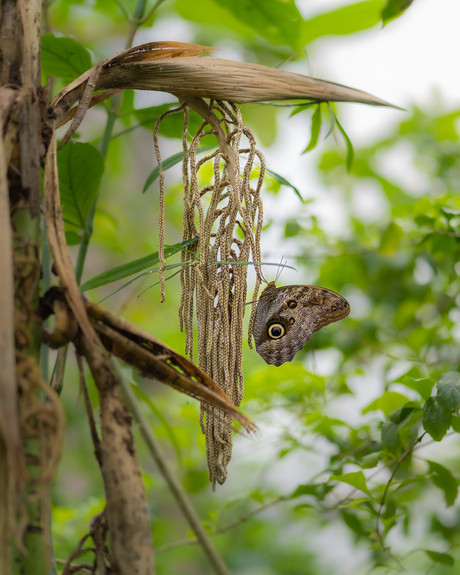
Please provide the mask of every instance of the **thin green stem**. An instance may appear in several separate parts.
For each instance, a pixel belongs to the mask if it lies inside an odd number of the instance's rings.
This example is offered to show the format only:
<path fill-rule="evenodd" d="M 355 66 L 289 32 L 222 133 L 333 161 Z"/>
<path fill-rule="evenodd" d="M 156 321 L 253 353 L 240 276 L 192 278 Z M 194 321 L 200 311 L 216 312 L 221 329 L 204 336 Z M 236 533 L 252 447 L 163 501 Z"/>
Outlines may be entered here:
<path fill-rule="evenodd" d="M 142 20 L 144 16 L 147 0 L 139 0 L 136 6 L 133 16 L 132 20 L 136 25 L 136 27 L 138 27 Z M 128 47 L 128 48 L 131 47 L 131 43 Z M 156 9 L 156 5 L 155 4 L 154 9 Z"/>
<path fill-rule="evenodd" d="M 166 1 L 167 0 L 157 0 L 157 1 L 148 13 L 144 16 L 138 20 L 138 25 L 140 25 L 147 21 L 159 7 L 160 5 Z"/>
<path fill-rule="evenodd" d="M 127 20 L 130 21 L 130 17 L 128 12 L 122 3 L 118 0 L 114 0 L 114 1 L 118 6 Z"/>
<path fill-rule="evenodd" d="M 77 282 L 77 285 L 80 285 L 89 244 L 93 232 L 94 226 L 94 218 L 96 209 L 97 199 L 91 208 L 90 213 L 88 218 L 87 231 L 85 231 L 80 244 L 75 270 L 75 274 Z"/>
<path fill-rule="evenodd" d="M 78 286 L 80 285 L 91 238 L 94 227 L 94 219 L 97 206 L 97 197 L 88 216 L 87 229 L 82 236 L 79 248 L 75 270 L 75 274 Z M 114 127 L 122 101 L 122 93 L 116 95 L 112 98 L 111 105 L 108 111 L 108 115 L 100 147 L 101 154 L 106 159 Z M 64 349 L 59 351 L 58 358 L 54 367 L 53 376 L 54 387 L 57 391 L 62 389 L 64 372 L 67 353 L 67 345 Z M 141 22 L 145 9 L 146 0 L 139 0 L 134 13 L 134 19 L 131 20 L 130 30 L 128 34 L 127 47 L 131 46 L 135 33 Z M 157 2 L 154 7 L 160 4 Z"/>
<path fill-rule="evenodd" d="M 89 245 L 94 227 L 94 219 L 97 203 L 97 198 L 92 207 L 88 220 L 87 228 L 81 240 L 75 272 L 78 285 L 80 285 Z M 109 110 L 103 136 L 100 147 L 101 155 L 106 159 L 114 128 L 122 101 L 122 94 L 120 93 L 113 97 Z M 144 14 L 145 10 L 146 0 L 139 0 L 135 9 L 128 36 L 126 48 L 130 48 L 132 44 L 135 34 Z M 157 2 L 154 8 L 159 4 Z"/>
<path fill-rule="evenodd" d="M 121 105 L 122 98 L 122 94 L 120 93 L 112 98 L 110 109 L 108 110 L 108 114 L 107 121 L 105 127 L 104 132 L 100 146 L 100 151 L 105 160 L 107 156 L 109 146 L 112 136 L 114 126 L 116 121 L 118 117 L 118 111 Z"/>
<path fill-rule="evenodd" d="M 384 547 L 384 534 L 380 533 L 379 523 L 382 512 L 383 507 L 385 503 L 388 491 L 390 487 L 394 477 L 399 468 L 405 459 L 413 452 L 416 447 L 423 439 L 426 434 L 426 431 L 417 438 L 409 449 L 399 458 L 387 483 L 386 484 L 380 503 L 379 508 L 377 515 L 376 522 L 376 532 L 379 537 L 379 541 L 382 547 L 383 551 L 387 552 Z"/>

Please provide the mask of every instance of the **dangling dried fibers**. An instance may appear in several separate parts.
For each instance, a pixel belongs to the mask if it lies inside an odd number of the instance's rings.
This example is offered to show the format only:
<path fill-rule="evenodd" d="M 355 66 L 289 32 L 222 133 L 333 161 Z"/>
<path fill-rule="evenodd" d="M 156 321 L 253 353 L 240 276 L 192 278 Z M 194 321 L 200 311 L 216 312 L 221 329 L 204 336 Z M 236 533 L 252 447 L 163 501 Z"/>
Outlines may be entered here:
<path fill-rule="evenodd" d="M 260 262 L 260 238 L 263 221 L 263 206 L 260 194 L 265 172 L 265 159 L 258 149 L 252 132 L 243 124 L 240 111 L 237 106 L 218 101 L 210 103 L 207 117 L 188 147 L 187 140 L 189 110 L 184 105 L 174 111 L 184 109 L 183 147 L 183 184 L 184 188 L 183 241 L 198 237 L 198 242 L 182 253 L 180 324 L 186 336 L 186 353 L 193 358 L 193 321 L 195 302 L 198 331 L 198 365 L 210 375 L 238 407 L 241 403 L 244 387 L 242 368 L 243 319 L 247 292 L 247 261 Z M 205 437 L 210 481 L 214 491 L 216 483 L 223 484 L 227 476 L 227 468 L 232 452 L 232 418 L 218 409 L 202 403 L 200 422 Z M 203 137 L 210 134 L 216 134 L 221 148 L 198 161 L 196 157 L 199 145 Z M 164 230 L 164 208 L 162 202 L 164 187 L 158 144 L 159 117 L 154 134 L 155 148 L 160 169 L 160 236 Z M 213 184 L 200 188 L 198 174 L 204 164 L 213 161 Z M 260 267 L 256 265 L 257 274 L 255 290 L 252 300 L 256 300 L 261 281 Z M 260 172 L 254 172 L 254 163 L 257 157 L 260 164 Z M 161 259 L 160 282 L 165 265 Z M 247 155 L 242 166 L 240 154 Z M 255 310 L 254 305 L 250 320 L 252 324 Z M 222 149 L 222 140 L 227 149 L 225 154 Z M 160 238 L 160 254 L 164 238 Z M 205 130 L 206 125 L 211 123 L 211 129 Z"/>

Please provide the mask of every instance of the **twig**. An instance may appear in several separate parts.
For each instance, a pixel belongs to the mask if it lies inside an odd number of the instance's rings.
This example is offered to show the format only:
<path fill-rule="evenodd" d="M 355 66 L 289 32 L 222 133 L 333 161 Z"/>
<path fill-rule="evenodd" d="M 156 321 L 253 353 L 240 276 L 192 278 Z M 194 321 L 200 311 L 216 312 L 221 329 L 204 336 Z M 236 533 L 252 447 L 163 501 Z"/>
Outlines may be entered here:
<path fill-rule="evenodd" d="M 404 460 L 413 452 L 415 448 L 422 440 L 426 433 L 425 432 L 417 438 L 412 445 L 399 459 L 385 487 L 380 504 L 376 520 L 376 532 L 379 536 L 379 540 L 383 548 L 384 542 L 379 530 L 379 522 L 381 515 L 382 510 L 385 503 L 386 497 L 392 481 L 397 471 L 401 465 Z"/>
<path fill-rule="evenodd" d="M 81 356 L 77 351 L 76 356 L 80 379 L 81 387 L 83 392 L 90 430 L 94 448 L 95 455 L 100 468 L 102 470 L 103 461 L 102 456 L 102 446 L 98 435 L 91 404 L 85 379 L 82 358 Z"/>
<path fill-rule="evenodd" d="M 422 365 L 426 365 L 426 362 L 415 358 L 404 358 L 394 356 L 391 354 L 382 350 L 359 337 L 354 334 L 353 332 L 346 328 L 341 325 L 337 326 L 342 330 L 346 332 L 350 337 L 362 345 L 374 351 L 391 359 L 398 361 L 406 361 L 412 363 L 417 363 Z"/>
<path fill-rule="evenodd" d="M 136 34 L 137 30 L 143 23 L 149 19 L 158 8 L 165 0 L 157 0 L 157 1 L 148 13 L 144 15 L 146 0 L 139 0 L 137 5 L 132 19 L 130 19 L 130 28 L 127 39 L 126 46 L 126 50 L 132 46 L 135 34 Z"/>
<path fill-rule="evenodd" d="M 89 564 L 87 565 L 82 564 L 70 563 L 69 567 L 74 568 L 78 568 L 81 572 L 88 573 L 93 573 L 93 568 Z M 56 558 L 55 557 L 56 563 L 57 563 L 61 565 L 66 565 L 67 561 L 62 559 Z"/>
<path fill-rule="evenodd" d="M 460 238 L 460 234 L 455 233 L 457 232 L 452 232 L 445 230 L 443 230 L 429 226 L 425 226 L 429 229 L 435 233 L 436 233 L 450 237 L 459 238 Z"/>
<path fill-rule="evenodd" d="M 138 20 L 138 25 L 140 25 L 147 21 L 159 7 L 161 4 L 165 2 L 165 0 L 157 0 L 157 1 L 153 7 L 151 9 L 142 19 Z"/>
<path fill-rule="evenodd" d="M 200 520 L 188 496 L 167 463 L 161 447 L 153 434 L 134 394 L 129 383 L 122 377 L 120 377 L 121 387 L 123 392 L 123 396 L 129 409 L 140 429 L 140 431 L 160 471 L 168 485 L 178 505 L 189 523 L 205 553 L 213 567 L 217 575 L 230 575 L 230 572 L 224 562 L 202 525 Z"/>
<path fill-rule="evenodd" d="M 217 529 L 207 534 L 210 536 L 220 534 L 236 527 L 253 516 L 278 503 L 287 499 L 290 495 L 280 495 L 274 499 L 247 513 L 241 516 L 235 520 Z M 173 543 L 156 548 L 156 553 L 167 551 L 174 548 L 181 547 L 198 543 L 198 538 L 195 537 Z"/>

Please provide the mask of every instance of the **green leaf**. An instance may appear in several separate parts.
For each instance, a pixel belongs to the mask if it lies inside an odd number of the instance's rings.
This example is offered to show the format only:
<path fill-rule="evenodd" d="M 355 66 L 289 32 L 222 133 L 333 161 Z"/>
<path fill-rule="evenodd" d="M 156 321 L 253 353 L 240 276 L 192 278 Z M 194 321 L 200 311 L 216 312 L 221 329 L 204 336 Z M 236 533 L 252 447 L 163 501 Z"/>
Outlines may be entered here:
<path fill-rule="evenodd" d="M 329 129 L 324 139 L 325 140 L 333 133 L 336 123 L 336 116 L 334 111 L 331 105 L 328 102 L 328 108 L 330 116 L 330 124 Z M 343 163 L 340 159 L 339 164 Z"/>
<path fill-rule="evenodd" d="M 296 194 L 302 202 L 303 203 L 305 203 L 303 198 L 298 189 L 292 184 L 282 176 L 267 168 L 266 167 L 266 172 L 273 178 L 281 184 L 291 188 Z"/>
<path fill-rule="evenodd" d="M 144 127 L 150 131 L 153 129 L 155 123 L 161 115 L 170 110 L 174 107 L 177 111 L 163 118 L 160 124 L 159 131 L 160 135 L 170 138 L 180 138 L 182 133 L 184 120 L 183 111 L 179 109 L 179 102 L 175 102 L 151 107 L 138 109 L 133 112 L 134 116 L 142 127 Z M 188 130 L 189 134 L 196 134 L 203 122 L 203 118 L 198 114 L 190 109 L 189 114 Z M 204 146 L 206 138 L 211 138 L 215 142 L 214 136 L 205 136 L 200 143 L 202 149 Z"/>
<path fill-rule="evenodd" d="M 406 374 L 400 382 L 407 387 L 414 390 L 418 392 L 422 398 L 426 401 L 431 395 L 432 390 L 435 383 L 433 379 L 429 378 L 424 378 L 416 379 Z"/>
<path fill-rule="evenodd" d="M 387 4 L 382 11 L 382 19 L 385 26 L 389 21 L 394 19 L 401 15 L 408 7 L 412 4 L 413 0 L 388 0 Z"/>
<path fill-rule="evenodd" d="M 65 233 L 66 241 L 67 245 L 71 246 L 80 244 L 81 240 L 81 238 L 80 234 L 70 231 L 66 231 Z"/>
<path fill-rule="evenodd" d="M 342 516 L 344 521 L 348 528 L 352 530 L 358 537 L 364 537 L 367 535 L 367 531 L 363 527 L 362 523 L 355 513 L 347 512 L 349 511 L 342 510 Z"/>
<path fill-rule="evenodd" d="M 460 417 L 453 415 L 452 418 L 451 425 L 452 423 L 452 428 L 458 433 L 460 433 Z"/>
<path fill-rule="evenodd" d="M 378 410 L 382 410 L 387 418 L 388 418 L 391 413 L 403 405 L 405 405 L 409 400 L 407 397 L 397 392 L 387 391 L 382 394 L 382 396 L 375 400 L 361 411 L 364 415 L 369 412 Z"/>
<path fill-rule="evenodd" d="M 415 216 L 414 220 L 419 226 L 423 226 L 434 227 L 436 220 L 436 219 L 423 214 Z"/>
<path fill-rule="evenodd" d="M 435 441 L 441 441 L 446 434 L 448 429 L 450 428 L 452 415 L 450 411 L 440 407 L 435 397 L 430 397 L 426 402 L 423 409 L 423 426 L 425 430 Z"/>
<path fill-rule="evenodd" d="M 460 372 L 451 371 L 443 374 L 440 377 L 437 384 L 437 393 L 436 398 L 439 406 L 447 410 L 457 410 L 460 405 Z"/>
<path fill-rule="evenodd" d="M 220 8 L 224 8 L 235 18 L 239 19 L 244 25 L 249 26 L 258 34 L 265 38 L 275 45 L 284 44 L 292 46 L 295 50 L 299 50 L 302 46 L 301 34 L 303 22 L 301 15 L 297 8 L 294 0 L 264 0 L 259 2 L 252 0 L 215 0 L 215 4 Z"/>
<path fill-rule="evenodd" d="M 314 425 L 314 431 L 326 437 L 331 438 L 336 437 L 336 433 L 333 427 L 337 427 L 348 426 L 344 421 L 326 416 L 322 416 Z"/>
<path fill-rule="evenodd" d="M 312 150 L 316 147 L 318 140 L 321 127 L 321 104 L 318 104 L 316 109 L 312 116 L 311 133 L 310 141 L 303 153 L 305 153 Z"/>
<path fill-rule="evenodd" d="M 110 269 L 92 278 L 83 284 L 80 288 L 82 292 L 97 288 L 140 272 L 160 262 L 158 251 L 147 256 Z M 194 238 L 171 246 L 165 247 L 164 254 L 165 258 L 170 257 L 195 242 L 198 238 Z"/>
<path fill-rule="evenodd" d="M 369 1 L 360 2 L 349 5 L 330 12 L 321 14 L 305 22 L 303 29 L 303 38 L 305 43 L 310 42 L 321 36 L 328 35 L 344 35 L 349 34 L 375 26 L 381 20 L 382 4 L 381 0 L 367 0 Z"/>
<path fill-rule="evenodd" d="M 184 156 L 184 152 L 180 152 L 173 155 L 162 161 L 162 167 L 163 171 L 166 171 L 183 160 Z M 148 176 L 143 189 L 144 194 L 152 184 L 159 176 L 160 170 L 158 165 Z M 197 149 L 197 153 L 202 153 L 213 149 L 217 149 L 218 146 L 205 146 Z"/>
<path fill-rule="evenodd" d="M 373 468 L 377 466 L 381 455 L 381 451 L 379 451 L 368 454 L 361 459 L 361 466 L 364 470 L 365 469 Z"/>
<path fill-rule="evenodd" d="M 282 1 L 276 0 L 267 0 L 256 2 L 252 0 L 240 0 L 236 1 L 228 0 L 221 2 L 217 0 L 203 0 L 193 3 L 188 0 L 177 0 L 174 7 L 184 19 L 210 25 L 215 32 L 223 37 L 230 29 L 245 38 L 254 41 L 258 35 L 268 39 L 271 44 L 287 44 L 294 47 L 295 51 L 300 50 L 304 44 L 301 36 L 303 20 L 293 0 Z"/>
<path fill-rule="evenodd" d="M 401 407 L 397 409 L 390 413 L 389 418 L 393 423 L 397 424 L 401 424 L 405 425 L 410 417 L 414 411 L 421 409 L 421 406 L 415 402 L 409 401 Z"/>
<path fill-rule="evenodd" d="M 310 495 L 315 497 L 320 501 L 324 500 L 325 496 L 333 489 L 333 485 L 323 484 L 304 484 L 297 487 L 290 496 L 290 499 L 294 499 L 306 495 Z"/>
<path fill-rule="evenodd" d="M 336 475 L 331 475 L 329 479 L 349 484 L 355 488 L 360 490 L 370 496 L 372 495 L 368 489 L 365 477 L 362 471 L 360 471 L 353 473 L 348 473 L 340 476 Z"/>
<path fill-rule="evenodd" d="M 395 253 L 398 247 L 402 237 L 402 228 L 392 221 L 388 226 L 384 232 L 382 237 L 381 242 L 379 249 L 379 253 L 383 255 L 393 256 Z"/>
<path fill-rule="evenodd" d="M 438 140 L 454 140 L 458 142 L 459 136 L 456 130 L 457 119 L 460 115 L 460 111 L 456 111 L 445 115 L 438 116 L 435 121 L 436 136 Z"/>
<path fill-rule="evenodd" d="M 365 508 L 372 513 L 376 513 L 370 507 L 368 498 L 359 498 L 355 499 L 349 503 L 340 505 L 340 508 L 356 508 L 361 509 Z"/>
<path fill-rule="evenodd" d="M 264 494 L 258 490 L 254 490 L 253 492 L 249 494 L 249 497 L 254 500 L 261 504 L 264 502 L 265 498 Z"/>
<path fill-rule="evenodd" d="M 281 184 L 286 186 L 292 188 L 301 201 L 304 202 L 304 201 L 298 189 L 282 176 L 271 170 L 266 167 L 266 172 L 273 178 Z M 163 161 L 162 164 L 163 171 L 165 171 L 181 162 L 184 156 L 183 151 L 173 155 Z M 159 176 L 159 167 L 157 166 L 149 175 L 144 185 L 143 192 L 144 194 L 152 184 Z M 201 148 L 198 148 L 197 153 L 202 153 L 210 150 L 217 149 L 218 146 L 205 146 Z"/>
<path fill-rule="evenodd" d="M 67 83 L 79 76 L 92 66 L 91 57 L 87 49 L 76 41 L 70 38 L 56 37 L 52 34 L 44 34 L 41 38 L 41 49 L 42 71 L 45 76 L 52 76 L 61 78 Z"/>
<path fill-rule="evenodd" d="M 127 287 L 143 277 L 153 274 L 154 272 L 158 272 L 161 268 L 161 266 L 147 271 L 137 275 L 120 286 L 111 293 L 103 298 L 97 303 L 101 303 Z M 148 290 L 162 283 L 159 281 L 151 285 L 146 288 L 138 294 L 138 299 L 144 293 Z M 174 264 L 166 265 L 165 270 L 168 270 L 179 267 L 183 267 L 183 263 L 178 263 Z M 164 278 L 166 282 L 171 279 L 181 272 L 181 268 L 179 270 L 169 276 Z"/>
<path fill-rule="evenodd" d="M 427 460 L 432 476 L 433 483 L 443 491 L 447 507 L 454 505 L 458 492 L 458 482 L 454 477 L 450 471 L 439 463 Z"/>
<path fill-rule="evenodd" d="M 177 106 L 177 102 L 174 102 L 145 108 L 141 108 L 133 110 L 133 115 L 141 125 L 146 126 L 150 131 L 152 126 L 161 115 L 166 112 L 170 110 L 170 107 Z M 180 118 L 181 122 L 183 122 L 183 118 Z M 171 117 L 176 116 L 172 115 Z M 180 116 L 178 113 L 178 117 Z"/>
<path fill-rule="evenodd" d="M 347 134 L 341 125 L 337 117 L 335 117 L 335 121 L 339 130 L 344 138 L 345 140 L 347 149 L 346 164 L 348 171 L 350 171 L 353 163 L 354 157 L 354 151 L 352 143 Z"/>
<path fill-rule="evenodd" d="M 93 205 L 96 200 L 102 176 L 104 172 L 104 160 L 100 152 L 89 143 L 69 142 L 57 154 L 61 200 L 66 232 L 72 232 L 78 234 L 82 232 L 91 233 L 88 227 L 88 219 Z"/>
<path fill-rule="evenodd" d="M 384 423 L 382 427 L 382 451 L 395 457 L 399 456 L 402 447 L 401 440 L 399 436 L 399 432 L 411 419 L 413 412 L 421 408 L 415 402 L 409 402 L 404 405 L 390 414 L 389 420 Z"/>
<path fill-rule="evenodd" d="M 431 560 L 432 559 L 434 562 L 449 566 L 453 566 L 454 564 L 454 559 L 451 555 L 434 551 L 425 550 L 425 552 Z"/>
<path fill-rule="evenodd" d="M 193 3 L 188 0 L 176 0 L 175 5 L 175 9 L 183 19 L 197 22 L 201 25 L 205 24 L 211 25 L 213 29 L 218 29 L 224 27 L 228 30 L 232 30 L 243 37 L 252 40 L 259 33 L 247 22 L 242 22 L 237 16 L 232 14 L 228 10 L 212 0 L 202 0 L 198 3 Z"/>
<path fill-rule="evenodd" d="M 294 491 L 291 495 L 290 498 L 294 498 L 299 497 L 305 495 L 312 495 L 316 497 L 317 493 L 318 485 L 312 484 L 305 484 L 303 485 L 299 485 Z"/>
<path fill-rule="evenodd" d="M 403 513 L 399 513 L 387 518 L 381 520 L 384 526 L 384 535 L 387 535 L 388 533 L 396 524 L 397 519 L 402 515 L 403 515 Z"/>
<path fill-rule="evenodd" d="M 400 483 L 398 485 L 394 490 L 393 493 L 409 485 L 413 485 L 415 483 L 420 483 L 424 481 L 425 480 L 425 476 L 419 476 L 415 477 L 411 477 L 404 480 Z"/>
<path fill-rule="evenodd" d="M 400 426 L 389 420 L 383 424 L 382 429 L 382 451 L 397 458 L 399 456 L 402 447 L 400 438 L 399 437 L 399 432 Z"/>
<path fill-rule="evenodd" d="M 302 229 L 300 225 L 297 221 L 287 221 L 285 227 L 285 237 L 288 238 L 297 236 Z"/>
<path fill-rule="evenodd" d="M 291 118 L 299 113 L 303 112 L 304 111 L 308 108 L 312 106 L 317 106 L 319 102 L 315 101 L 312 101 L 308 102 L 304 102 L 300 104 L 290 113 L 289 118 Z"/>

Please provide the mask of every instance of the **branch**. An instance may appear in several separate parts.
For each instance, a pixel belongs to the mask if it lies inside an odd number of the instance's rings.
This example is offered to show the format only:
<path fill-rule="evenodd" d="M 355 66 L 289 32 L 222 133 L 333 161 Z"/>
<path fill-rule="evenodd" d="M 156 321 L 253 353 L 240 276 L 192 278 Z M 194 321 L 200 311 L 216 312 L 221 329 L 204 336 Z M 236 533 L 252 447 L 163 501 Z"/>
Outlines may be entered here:
<path fill-rule="evenodd" d="M 123 391 L 124 397 L 129 409 L 140 428 L 140 431 L 157 465 L 177 503 L 196 535 L 196 541 L 199 542 L 210 562 L 212 564 L 217 575 L 231 575 L 223 560 L 204 529 L 198 516 L 186 492 L 173 473 L 168 464 L 163 453 L 160 445 L 154 436 L 146 419 L 140 408 L 138 403 L 129 383 L 120 376 L 121 387 Z"/>
<path fill-rule="evenodd" d="M 291 495 L 280 495 L 274 499 L 247 513 L 226 525 L 216 529 L 207 535 L 215 535 L 223 533 L 238 526 L 255 515 L 276 504 L 289 498 Z M 198 538 L 195 537 L 173 543 L 156 548 L 156 553 L 167 551 L 176 548 L 198 543 Z"/>
<path fill-rule="evenodd" d="M 394 477 L 397 471 L 405 459 L 413 452 L 415 448 L 422 440 L 426 433 L 425 432 L 417 438 L 409 449 L 399 458 L 397 463 L 387 483 L 380 503 L 378 512 L 376 520 L 376 531 L 383 548 L 383 540 L 379 530 L 379 522 L 382 510 L 385 503 L 386 498 L 389 488 Z"/>

